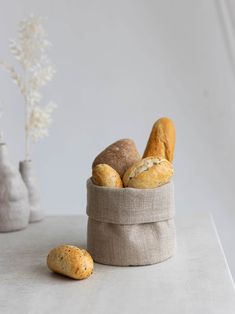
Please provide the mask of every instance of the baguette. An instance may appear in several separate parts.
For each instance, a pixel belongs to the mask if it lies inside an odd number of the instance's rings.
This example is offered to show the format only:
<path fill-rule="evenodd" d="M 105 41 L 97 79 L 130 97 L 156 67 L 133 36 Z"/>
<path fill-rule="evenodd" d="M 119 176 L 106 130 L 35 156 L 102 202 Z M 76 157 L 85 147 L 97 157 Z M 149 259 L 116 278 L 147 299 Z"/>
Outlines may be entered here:
<path fill-rule="evenodd" d="M 168 118 L 162 118 L 157 121 L 154 124 L 143 156 L 143 158 L 151 156 L 155 156 L 166 159 L 171 162 L 173 162 L 174 154 L 174 150 L 176 138 L 176 132 L 174 124 L 172 120 Z"/>

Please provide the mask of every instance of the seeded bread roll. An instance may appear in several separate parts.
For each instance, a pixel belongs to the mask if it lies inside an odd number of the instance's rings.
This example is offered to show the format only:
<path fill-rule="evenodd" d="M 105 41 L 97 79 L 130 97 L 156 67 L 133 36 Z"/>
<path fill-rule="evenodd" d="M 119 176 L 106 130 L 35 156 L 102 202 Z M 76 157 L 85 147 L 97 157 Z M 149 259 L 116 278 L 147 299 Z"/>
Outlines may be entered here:
<path fill-rule="evenodd" d="M 92 168 L 99 164 L 107 164 L 117 171 L 121 177 L 122 177 L 125 172 L 132 164 L 141 159 L 141 158 L 138 152 L 135 144 L 133 140 L 129 139 L 123 139 L 117 141 L 109 146 L 98 155 L 95 159 L 92 165 Z"/>
<path fill-rule="evenodd" d="M 129 187 L 142 189 L 146 189 L 155 188 L 160 186 L 170 181 L 171 177 L 172 177 L 174 172 L 172 164 L 168 160 L 155 157 L 147 157 L 136 163 L 127 170 L 123 177 L 123 182 L 125 187 Z"/>
<path fill-rule="evenodd" d="M 116 170 L 115 170 L 110 166 L 106 164 L 97 164 L 92 171 L 92 182 L 97 185 L 107 187 L 118 188 L 122 188 L 123 186 L 123 184 L 120 176 Z"/>
<path fill-rule="evenodd" d="M 143 158 L 151 156 L 155 156 L 166 159 L 171 162 L 173 161 L 174 155 L 174 150 L 176 138 L 176 132 L 174 124 L 172 120 L 168 118 L 162 118 L 155 122 L 153 126 L 147 145 L 144 153 Z"/>
<path fill-rule="evenodd" d="M 47 262 L 48 268 L 54 272 L 70 277 L 74 279 L 84 279 L 88 277 L 92 274 L 94 265 L 93 260 L 89 253 L 85 250 L 74 246 L 68 245 L 62 245 L 51 250 L 47 258 Z"/>

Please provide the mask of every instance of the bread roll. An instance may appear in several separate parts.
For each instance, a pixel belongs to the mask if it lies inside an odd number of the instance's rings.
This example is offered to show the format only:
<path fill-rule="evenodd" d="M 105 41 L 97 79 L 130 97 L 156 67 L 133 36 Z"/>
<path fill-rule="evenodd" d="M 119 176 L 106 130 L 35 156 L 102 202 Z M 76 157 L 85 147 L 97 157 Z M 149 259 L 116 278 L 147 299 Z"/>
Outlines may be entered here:
<path fill-rule="evenodd" d="M 123 186 L 121 178 L 117 171 L 115 170 L 110 166 L 106 164 L 99 164 L 95 166 L 92 172 L 92 182 L 97 185 L 107 187 L 118 188 L 122 188 Z"/>
<path fill-rule="evenodd" d="M 146 189 L 155 188 L 160 186 L 170 181 L 171 178 L 174 172 L 173 167 L 171 163 L 165 159 L 163 159 L 156 157 L 147 157 L 136 163 L 127 170 L 123 177 L 123 182 L 125 187 L 129 187 L 142 189 Z"/>
<path fill-rule="evenodd" d="M 174 155 L 174 150 L 176 138 L 176 133 L 174 124 L 172 120 L 168 118 L 162 118 L 155 122 L 153 126 L 147 145 L 144 153 L 143 158 L 150 156 L 155 156 L 166 159 L 171 162 L 173 161 Z"/>
<path fill-rule="evenodd" d="M 125 172 L 132 164 L 141 159 L 141 158 L 137 150 L 135 143 L 130 139 L 123 139 L 117 141 L 109 146 L 98 155 L 95 159 L 92 165 L 92 168 L 99 164 L 107 164 L 117 171 L 121 177 L 122 177 Z"/>
<path fill-rule="evenodd" d="M 84 279 L 88 277 L 92 274 L 94 265 L 93 260 L 89 253 L 85 250 L 74 246 L 68 245 L 62 245 L 51 250 L 48 255 L 47 262 L 48 268 L 54 272 L 59 273 L 74 279 Z"/>

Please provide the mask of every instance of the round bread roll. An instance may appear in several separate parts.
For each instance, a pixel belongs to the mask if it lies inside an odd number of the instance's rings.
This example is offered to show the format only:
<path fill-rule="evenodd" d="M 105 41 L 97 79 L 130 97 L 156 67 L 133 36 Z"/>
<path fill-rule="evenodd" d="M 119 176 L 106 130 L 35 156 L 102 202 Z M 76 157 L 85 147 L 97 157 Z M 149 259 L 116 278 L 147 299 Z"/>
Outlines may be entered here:
<path fill-rule="evenodd" d="M 139 153 L 133 140 L 129 139 L 123 139 L 117 141 L 109 146 L 105 149 L 97 156 L 93 162 L 92 167 L 93 169 L 96 165 L 101 164 L 107 164 L 109 165 L 119 173 L 120 177 L 122 177 L 125 172 L 132 164 L 141 159 L 141 157 Z"/>
<path fill-rule="evenodd" d="M 47 262 L 48 268 L 54 272 L 70 277 L 74 279 L 84 279 L 88 277 L 92 274 L 94 266 L 93 260 L 90 254 L 86 250 L 70 245 L 63 245 L 55 248 L 50 251 L 47 257 Z"/>
<path fill-rule="evenodd" d="M 92 182 L 97 185 L 107 187 L 118 188 L 122 188 L 123 186 L 123 184 L 120 176 L 116 170 L 115 170 L 110 166 L 106 164 L 99 164 L 95 166 L 92 171 Z"/>
<path fill-rule="evenodd" d="M 151 156 L 155 156 L 166 159 L 171 162 L 173 161 L 174 155 L 174 150 L 176 138 L 176 132 L 175 127 L 173 121 L 169 118 L 164 117 L 156 121 L 152 129 L 146 148 L 144 153 L 143 158 Z"/>
<path fill-rule="evenodd" d="M 160 186 L 170 181 L 171 178 L 174 172 L 172 164 L 168 160 L 159 158 L 154 156 L 155 157 L 149 157 L 145 158 L 138 162 L 137 162 L 127 170 L 123 177 L 123 182 L 125 187 L 129 187 L 142 189 L 146 189 L 155 188 Z"/>

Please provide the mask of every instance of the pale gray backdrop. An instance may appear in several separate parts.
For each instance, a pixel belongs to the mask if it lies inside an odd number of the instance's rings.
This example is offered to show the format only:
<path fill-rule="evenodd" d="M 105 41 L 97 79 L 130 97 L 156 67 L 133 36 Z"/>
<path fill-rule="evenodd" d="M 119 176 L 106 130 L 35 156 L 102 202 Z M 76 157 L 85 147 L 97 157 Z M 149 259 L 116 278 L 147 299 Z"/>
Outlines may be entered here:
<path fill-rule="evenodd" d="M 51 136 L 34 147 L 33 160 L 41 182 L 42 204 L 47 214 L 84 214 L 86 196 L 85 183 L 91 172 L 91 164 L 93 159 L 101 150 L 114 141 L 121 138 L 133 138 L 142 154 L 154 120 L 162 116 L 168 116 L 174 119 L 177 129 L 177 142 L 175 158 L 175 176 L 177 211 L 209 211 L 213 212 L 232 271 L 235 275 L 235 259 L 232 240 L 235 236 L 234 225 L 235 220 L 234 197 L 235 152 L 234 139 L 235 90 L 234 85 L 234 27 L 231 1 L 182 0 L 178 1 L 164 0 L 115 0 L 88 1 L 68 0 L 10 0 L 6 1 L 0 0 L 0 59 L 13 60 L 8 51 L 8 38 L 16 37 L 17 21 L 32 13 L 48 17 L 46 27 L 53 45 L 49 55 L 59 71 L 54 80 L 45 90 L 45 100 L 53 99 L 59 106 L 55 115 L 55 121 L 51 131 Z M 4 114 L 1 124 L 12 160 L 16 165 L 19 160 L 24 158 L 23 117 L 24 112 L 22 99 L 16 87 L 10 80 L 5 72 L 0 71 L 0 98 L 4 103 Z"/>

